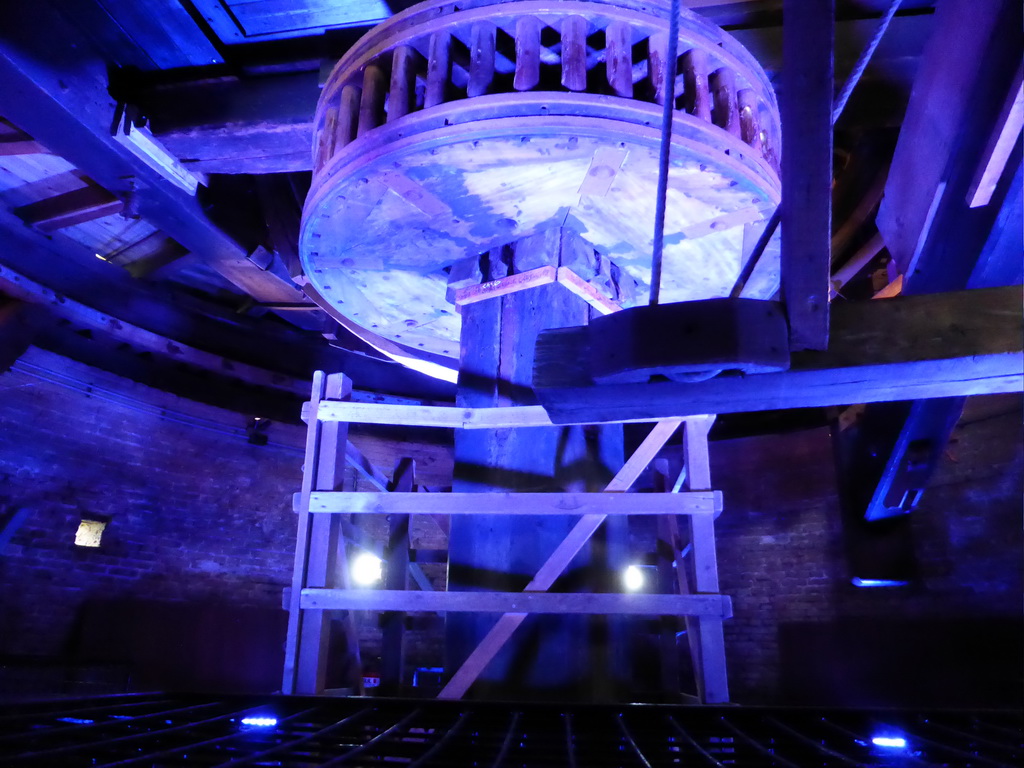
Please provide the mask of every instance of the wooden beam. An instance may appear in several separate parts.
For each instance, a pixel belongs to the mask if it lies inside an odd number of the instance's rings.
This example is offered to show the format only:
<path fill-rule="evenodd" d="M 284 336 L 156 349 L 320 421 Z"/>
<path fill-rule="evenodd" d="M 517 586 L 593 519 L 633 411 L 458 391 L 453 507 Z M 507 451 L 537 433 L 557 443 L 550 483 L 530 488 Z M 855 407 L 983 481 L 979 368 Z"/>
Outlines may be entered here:
<path fill-rule="evenodd" d="M 537 344 L 559 343 L 564 351 L 561 366 L 535 371 L 534 388 L 552 421 L 567 424 L 641 420 L 710 412 L 729 413 L 1019 391 L 1024 390 L 1024 346 L 1022 342 L 1021 287 L 1008 287 L 836 304 L 833 308 L 831 342 L 828 351 L 794 353 L 790 371 L 736 377 L 720 376 L 703 382 L 596 385 L 584 374 L 587 351 L 576 328 L 542 334 Z"/>
<path fill-rule="evenodd" d="M 461 698 L 522 622 L 526 614 L 508 614 L 504 614 L 455 673 L 440 693 L 439 698 Z M 533 580 L 527 586 L 525 590 L 535 592 L 547 590 L 605 520 L 605 515 L 584 515 L 538 571 Z M 645 439 L 605 488 L 605 492 L 624 492 L 628 490 L 665 444 L 681 423 L 682 419 L 668 419 L 655 425 Z"/>
<path fill-rule="evenodd" d="M 722 494 L 716 490 L 666 495 L 661 494 L 585 493 L 445 493 L 431 494 L 409 493 L 347 493 L 313 492 L 309 499 L 310 511 L 316 513 L 372 514 L 477 514 L 526 515 L 702 515 L 711 516 L 722 509 Z"/>
<path fill-rule="evenodd" d="M 382 634 L 381 693 L 387 695 L 397 695 L 402 687 L 404 664 L 404 637 L 405 612 L 391 611 L 384 614 L 381 623 Z M 387 517 L 389 530 L 388 543 L 385 553 L 386 572 L 385 577 L 385 588 L 391 591 L 403 591 L 407 589 L 410 559 L 410 514 L 393 511 Z M 416 498 L 416 494 L 411 493 L 414 484 L 415 462 L 407 458 L 402 458 L 396 464 L 389 490 L 393 493 Z"/>
<path fill-rule="evenodd" d="M 790 345 L 792 350 L 824 350 L 829 343 L 829 287 L 831 224 L 832 128 L 835 0 L 819 0 L 809 3 L 798 0 L 784 0 L 783 50 L 784 92 L 780 101 L 780 112 L 783 125 L 782 176 L 784 195 L 781 211 L 782 243 L 782 289 L 790 322 Z"/>
<path fill-rule="evenodd" d="M 28 224 L 48 233 L 119 213 L 124 207 L 123 202 L 102 188 L 92 183 L 85 187 L 16 208 L 13 212 Z"/>
<path fill-rule="evenodd" d="M 1020 136 L 1024 122 L 1024 65 L 1018 67 L 1018 71 L 982 156 L 982 160 L 968 191 L 967 200 L 970 208 L 986 205 L 990 202 L 1009 160 L 1010 155 Z"/>
<path fill-rule="evenodd" d="M 502 613 L 524 617 L 531 613 L 547 613 L 706 616 L 720 619 L 731 617 L 731 599 L 722 595 L 673 595 L 642 593 L 617 594 L 613 593 L 477 592 L 431 592 L 412 590 L 343 590 L 307 589 L 302 591 L 301 604 L 303 609 L 337 609 L 387 611 L 428 611 Z"/>

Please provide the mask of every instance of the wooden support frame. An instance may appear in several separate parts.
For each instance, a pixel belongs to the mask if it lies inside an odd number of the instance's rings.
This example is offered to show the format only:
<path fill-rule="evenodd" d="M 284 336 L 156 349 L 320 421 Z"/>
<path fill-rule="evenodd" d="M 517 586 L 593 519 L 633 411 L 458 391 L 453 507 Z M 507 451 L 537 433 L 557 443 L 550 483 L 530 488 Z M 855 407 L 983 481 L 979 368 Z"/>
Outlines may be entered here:
<path fill-rule="evenodd" d="M 707 434 L 714 417 L 701 415 L 687 418 L 686 444 L 703 439 L 703 454 L 696 448 L 687 448 L 687 461 L 694 464 L 689 481 L 695 492 L 667 495 L 624 495 L 685 419 L 677 418 L 660 421 L 601 493 L 577 494 L 498 494 L 496 511 L 482 494 L 412 494 L 411 469 L 397 468 L 388 493 L 342 494 L 320 490 L 313 474 L 307 470 L 298 499 L 299 533 L 286 654 L 285 691 L 294 672 L 295 638 L 300 637 L 303 611 L 340 608 L 384 610 L 398 613 L 386 621 L 385 643 L 390 661 L 385 662 L 391 692 L 400 690 L 401 628 L 396 631 L 388 622 L 411 610 L 504 612 L 501 618 L 455 673 L 440 694 L 440 698 L 460 698 L 530 613 L 608 613 L 705 616 L 700 635 L 700 689 L 703 701 L 726 701 L 724 644 L 721 640 L 721 620 L 732 615 L 729 599 L 710 590 L 712 584 L 717 591 L 717 565 L 714 551 L 695 560 L 696 595 L 545 594 L 610 514 L 660 513 L 683 514 L 707 521 L 691 528 L 691 539 L 714 548 L 713 519 L 721 507 L 721 495 L 707 488 Z M 546 560 L 522 593 L 438 592 L 407 590 L 409 559 L 407 522 L 410 514 L 521 514 L 525 508 L 532 514 L 581 514 L 580 520 Z M 405 555 L 387 589 L 364 591 L 302 585 L 302 568 L 308 568 L 310 520 L 340 518 L 332 513 L 381 512 L 388 514 L 392 529 L 389 562 L 400 548 Z M 313 395 L 304 412 L 309 423 L 307 448 L 317 454 L 323 426 L 341 422 L 345 405 L 323 395 L 323 373 L 316 373 Z M 428 425 L 455 412 L 463 420 L 480 410 L 406 406 L 385 411 L 398 423 Z M 360 453 L 356 462 L 371 479 L 377 472 Z M 499 409 L 506 419 L 524 407 Z M 680 589 L 689 583 L 684 571 L 680 570 Z M 419 419 L 407 418 L 417 412 Z"/>
<path fill-rule="evenodd" d="M 713 594 L 680 595 L 643 593 L 557 593 L 535 592 L 429 592 L 414 590 L 343 590 L 307 589 L 302 591 L 301 602 L 304 610 L 346 609 L 353 610 L 423 612 L 505 612 L 506 616 L 524 616 L 534 613 L 661 615 L 689 615 L 706 617 L 720 621 L 731 616 L 731 601 L 728 596 Z"/>
<path fill-rule="evenodd" d="M 717 491 L 701 491 L 675 494 L 671 496 L 661 494 L 583 493 L 445 493 L 434 494 L 357 492 L 317 492 L 313 491 L 308 500 L 310 513 L 374 514 L 472 514 L 535 515 L 597 514 L 604 515 L 714 515 L 722 510 L 722 494 Z M 295 500 L 301 505 L 301 495 Z"/>
<path fill-rule="evenodd" d="M 301 605 L 301 591 L 306 588 L 330 589 L 347 587 L 348 569 L 341 518 L 309 514 L 309 496 L 315 490 L 336 490 L 343 481 L 339 457 L 344 456 L 347 439 L 347 424 L 314 421 L 308 425 L 305 455 L 305 465 L 297 525 L 297 539 L 289 604 L 289 616 L 286 634 L 282 692 L 286 694 L 302 693 L 311 694 L 321 693 L 325 687 L 330 618 L 323 610 L 305 611 Z M 320 370 L 314 374 L 312 400 L 341 399 L 351 395 L 351 380 L 341 374 L 326 376 Z M 358 640 L 350 612 L 347 618 L 348 645 L 358 680 L 356 689 L 362 691 Z"/>

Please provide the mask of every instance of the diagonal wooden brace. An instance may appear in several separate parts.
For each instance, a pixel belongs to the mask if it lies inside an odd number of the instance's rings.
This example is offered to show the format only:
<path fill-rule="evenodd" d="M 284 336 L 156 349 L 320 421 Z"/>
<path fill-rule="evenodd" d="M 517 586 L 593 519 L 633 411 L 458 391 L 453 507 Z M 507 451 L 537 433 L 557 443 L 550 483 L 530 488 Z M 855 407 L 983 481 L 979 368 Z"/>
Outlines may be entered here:
<path fill-rule="evenodd" d="M 526 618 L 526 613 L 505 613 L 459 668 L 439 694 L 442 699 L 460 699 Z M 524 591 L 529 592 L 543 592 L 548 590 L 559 576 L 605 520 L 606 515 L 584 515 L 542 566 Z M 628 490 L 673 434 L 684 419 L 667 419 L 657 423 L 642 443 L 606 487 L 605 492 L 624 492 Z"/>

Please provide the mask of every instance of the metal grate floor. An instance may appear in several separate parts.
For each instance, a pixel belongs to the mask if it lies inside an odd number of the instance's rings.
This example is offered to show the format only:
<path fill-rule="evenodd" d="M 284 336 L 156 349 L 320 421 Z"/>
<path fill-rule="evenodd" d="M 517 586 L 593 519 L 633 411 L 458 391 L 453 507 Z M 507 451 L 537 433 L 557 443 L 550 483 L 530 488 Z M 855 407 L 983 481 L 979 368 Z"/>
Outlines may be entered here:
<path fill-rule="evenodd" d="M 345 698 L 259 697 L 209 697 L 143 694 L 0 706 L 0 764 L 7 766 L 292 766 L 502 766 L 506 768 L 692 766 L 1024 766 L 1024 714 L 1009 712 L 933 712 L 686 707 L 663 705 L 553 705 Z"/>

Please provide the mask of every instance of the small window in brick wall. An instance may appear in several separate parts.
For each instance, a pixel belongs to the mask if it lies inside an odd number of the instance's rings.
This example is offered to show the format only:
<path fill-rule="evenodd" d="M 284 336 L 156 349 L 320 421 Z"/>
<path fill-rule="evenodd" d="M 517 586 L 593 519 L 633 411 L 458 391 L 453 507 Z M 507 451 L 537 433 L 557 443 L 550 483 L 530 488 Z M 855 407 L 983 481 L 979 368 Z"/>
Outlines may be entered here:
<path fill-rule="evenodd" d="M 102 535 L 107 523 L 106 521 L 90 519 L 82 519 L 75 535 L 75 545 L 83 547 L 100 547 Z"/>

